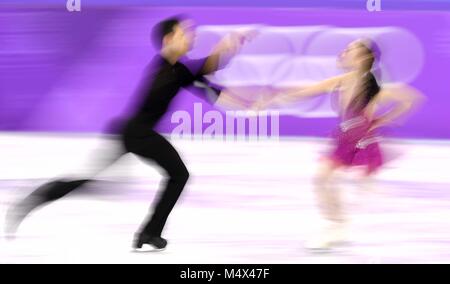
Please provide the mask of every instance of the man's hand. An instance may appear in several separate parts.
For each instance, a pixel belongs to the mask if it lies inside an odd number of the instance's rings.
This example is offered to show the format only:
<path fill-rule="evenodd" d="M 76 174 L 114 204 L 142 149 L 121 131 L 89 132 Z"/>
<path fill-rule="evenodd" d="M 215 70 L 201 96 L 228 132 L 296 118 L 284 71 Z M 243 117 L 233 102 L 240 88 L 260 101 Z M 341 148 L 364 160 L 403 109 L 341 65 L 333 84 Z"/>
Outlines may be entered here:
<path fill-rule="evenodd" d="M 229 54 L 235 54 L 241 49 L 244 44 L 254 39 L 257 35 L 257 31 L 253 30 L 251 30 L 247 31 L 233 32 L 224 37 L 218 44 L 215 49 L 215 53 L 224 54 L 224 53 Z"/>
<path fill-rule="evenodd" d="M 231 33 L 226 36 L 217 44 L 212 53 L 209 57 L 203 68 L 203 74 L 210 74 L 218 70 L 219 66 L 220 57 L 224 55 L 230 56 L 234 56 L 241 48 L 245 43 L 249 41 L 255 37 L 257 33 L 254 31 L 246 31 L 244 32 L 235 32 Z"/>

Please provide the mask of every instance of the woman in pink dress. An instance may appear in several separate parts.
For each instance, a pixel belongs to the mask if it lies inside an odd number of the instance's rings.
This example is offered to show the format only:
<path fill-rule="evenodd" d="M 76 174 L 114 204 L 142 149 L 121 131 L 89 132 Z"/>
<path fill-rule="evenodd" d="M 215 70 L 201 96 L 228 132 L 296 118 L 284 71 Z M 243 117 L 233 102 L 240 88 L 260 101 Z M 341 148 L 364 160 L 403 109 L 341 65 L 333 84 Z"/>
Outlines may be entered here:
<path fill-rule="evenodd" d="M 372 71 L 374 64 L 381 54 L 375 44 L 368 41 L 358 40 L 349 44 L 341 54 L 338 61 L 340 67 L 346 70 L 345 74 L 331 78 L 310 86 L 294 89 L 279 95 L 267 102 L 263 103 L 266 107 L 273 104 L 283 105 L 297 101 L 302 98 L 331 93 L 336 94 L 339 104 L 339 114 L 341 121 L 333 136 L 335 144 L 334 150 L 323 158 L 321 168 L 315 180 L 315 187 L 320 209 L 329 224 L 324 233 L 317 237 L 307 244 L 307 247 L 314 249 L 326 249 L 339 242 L 344 241 L 343 232 L 346 223 L 342 208 L 342 202 L 339 197 L 338 192 L 333 186 L 336 182 L 334 176 L 337 170 L 354 166 L 362 166 L 364 170 L 364 177 L 371 177 L 383 164 L 383 158 L 378 141 L 380 137 L 378 129 L 392 122 L 410 110 L 418 101 L 422 97 L 409 86 L 403 86 L 380 88 Z M 382 114 L 378 114 L 381 105 L 394 103 L 394 106 Z M 258 109 L 263 106 L 259 102 Z"/>

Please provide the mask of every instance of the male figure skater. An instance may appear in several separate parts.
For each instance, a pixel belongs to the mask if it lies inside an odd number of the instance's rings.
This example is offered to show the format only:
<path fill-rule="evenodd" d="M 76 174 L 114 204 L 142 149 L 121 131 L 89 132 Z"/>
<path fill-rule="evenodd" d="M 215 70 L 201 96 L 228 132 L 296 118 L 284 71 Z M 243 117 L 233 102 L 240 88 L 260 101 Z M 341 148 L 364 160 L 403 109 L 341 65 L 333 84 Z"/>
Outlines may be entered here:
<path fill-rule="evenodd" d="M 220 57 L 228 53 L 234 54 L 246 38 L 245 34 L 238 34 L 224 38 L 216 47 L 212 54 L 205 59 L 189 61 L 185 64 L 178 62 L 190 49 L 193 39 L 193 31 L 190 21 L 178 18 L 173 18 L 162 21 L 153 28 L 153 36 L 154 44 L 161 50 L 152 62 L 151 74 L 145 74 L 145 78 L 139 92 L 142 97 L 136 110 L 120 129 L 120 135 L 124 150 L 110 160 L 110 164 L 124 154 L 131 152 L 146 160 L 154 162 L 166 172 L 165 185 L 156 201 L 153 213 L 144 223 L 143 227 L 136 235 L 133 245 L 134 249 L 141 249 L 145 243 L 158 250 L 164 249 L 168 243 L 161 235 L 169 215 L 182 192 L 189 178 L 189 173 L 178 153 L 171 143 L 153 129 L 166 112 L 172 100 L 178 93 L 180 89 L 192 86 L 196 82 L 201 82 L 200 86 L 207 86 L 207 80 L 202 76 L 212 73 L 218 69 Z M 43 205 L 56 200 L 77 189 L 91 180 L 87 179 L 67 181 L 58 180 L 44 184 L 21 202 L 10 210 L 7 219 L 7 234 L 14 233 L 20 224 L 31 211 Z M 209 92 L 202 92 L 210 98 L 212 92 L 217 100 L 220 92 L 217 88 L 207 87 Z M 186 67 L 190 65 L 193 69 Z"/>

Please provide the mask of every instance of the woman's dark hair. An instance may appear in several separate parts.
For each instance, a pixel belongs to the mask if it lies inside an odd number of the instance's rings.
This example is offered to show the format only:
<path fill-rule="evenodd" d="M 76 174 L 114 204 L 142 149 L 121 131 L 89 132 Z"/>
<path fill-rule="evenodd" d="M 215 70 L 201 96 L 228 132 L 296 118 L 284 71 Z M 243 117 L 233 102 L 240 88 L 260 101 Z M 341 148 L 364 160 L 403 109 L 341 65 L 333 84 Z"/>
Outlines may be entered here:
<path fill-rule="evenodd" d="M 180 16 L 175 16 L 177 17 L 172 17 L 164 20 L 158 23 L 153 27 L 151 35 L 151 38 L 154 45 L 157 49 L 161 49 L 164 37 L 174 32 L 175 27 L 179 25 L 184 19 L 184 17 Z"/>
<path fill-rule="evenodd" d="M 376 63 L 378 63 L 380 59 L 381 54 L 380 50 L 378 46 L 375 42 L 365 39 L 367 40 L 362 40 L 358 42 L 362 49 L 365 54 L 362 56 L 366 56 L 365 65 L 364 67 L 369 71 L 373 69 L 377 68 Z"/>
<path fill-rule="evenodd" d="M 352 101 L 351 106 L 353 109 L 358 111 L 362 110 L 374 99 L 381 89 L 374 74 L 374 67 L 379 60 L 381 53 L 379 47 L 372 41 L 360 41 L 359 43 L 363 49 L 366 54 L 362 55 L 367 57 L 365 64 L 366 72 L 361 79 L 360 94 L 356 96 L 354 100 Z"/>

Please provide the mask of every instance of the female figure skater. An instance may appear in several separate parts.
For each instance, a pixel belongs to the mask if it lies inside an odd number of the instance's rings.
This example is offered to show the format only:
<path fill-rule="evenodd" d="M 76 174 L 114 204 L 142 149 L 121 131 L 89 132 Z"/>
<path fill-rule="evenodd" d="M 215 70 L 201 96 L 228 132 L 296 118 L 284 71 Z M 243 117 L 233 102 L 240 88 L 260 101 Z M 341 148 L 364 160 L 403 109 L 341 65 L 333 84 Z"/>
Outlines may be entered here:
<path fill-rule="evenodd" d="M 329 224 L 324 234 L 307 243 L 307 247 L 311 249 L 326 249 L 344 240 L 343 233 L 345 218 L 337 190 L 332 187 L 335 183 L 334 176 L 338 169 L 354 166 L 364 166 L 363 178 L 370 178 L 383 165 L 383 158 L 380 150 L 378 128 L 389 124 L 407 112 L 417 103 L 420 96 L 409 87 L 380 88 L 374 75 L 372 69 L 379 53 L 375 44 L 368 41 L 358 40 L 349 44 L 339 57 L 338 64 L 347 71 L 346 73 L 323 81 L 308 87 L 294 90 L 278 95 L 262 105 L 279 104 L 283 105 L 305 97 L 314 96 L 333 92 L 338 94 L 339 115 L 342 121 L 334 133 L 335 149 L 321 161 L 320 170 L 315 180 L 316 195 L 322 213 Z M 380 106 L 388 103 L 395 103 L 389 111 L 379 114 Z"/>

